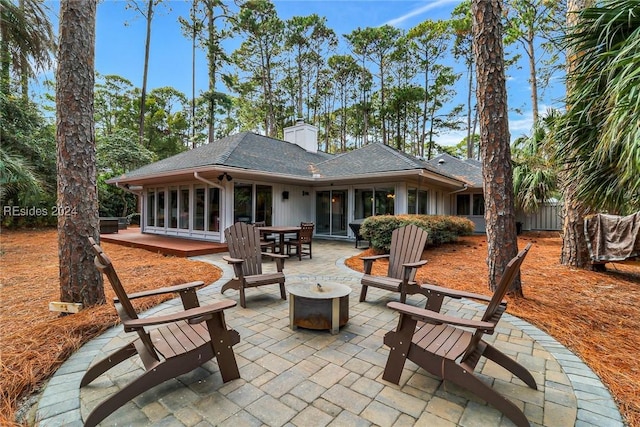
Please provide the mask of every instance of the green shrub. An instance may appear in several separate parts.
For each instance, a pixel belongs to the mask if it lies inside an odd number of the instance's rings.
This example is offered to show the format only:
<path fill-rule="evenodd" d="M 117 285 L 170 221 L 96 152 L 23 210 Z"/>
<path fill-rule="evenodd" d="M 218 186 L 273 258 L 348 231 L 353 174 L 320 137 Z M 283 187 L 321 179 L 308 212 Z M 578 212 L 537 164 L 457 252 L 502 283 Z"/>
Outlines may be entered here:
<path fill-rule="evenodd" d="M 381 216 L 374 216 L 366 218 L 360 229 L 360 234 L 365 238 L 370 240 L 372 248 L 376 250 L 382 250 L 386 252 L 390 251 L 392 231 L 397 228 L 411 224 L 414 224 L 428 232 L 428 239 L 427 244 L 436 246 L 445 243 L 456 241 L 460 236 L 471 235 L 474 230 L 474 223 L 470 220 L 463 217 L 439 215 L 399 215 L 395 216 L 387 215 Z"/>

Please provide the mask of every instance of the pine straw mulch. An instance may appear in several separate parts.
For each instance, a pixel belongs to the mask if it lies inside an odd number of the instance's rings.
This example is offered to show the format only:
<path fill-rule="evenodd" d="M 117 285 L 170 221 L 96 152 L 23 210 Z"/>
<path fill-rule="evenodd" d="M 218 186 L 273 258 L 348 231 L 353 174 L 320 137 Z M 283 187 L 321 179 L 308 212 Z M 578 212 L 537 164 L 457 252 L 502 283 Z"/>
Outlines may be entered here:
<path fill-rule="evenodd" d="M 607 264 L 608 272 L 596 272 L 574 269 L 559 264 L 562 242 L 557 233 L 526 233 L 518 239 L 520 249 L 530 240 L 534 244 L 521 268 L 524 298 L 508 298 L 508 313 L 526 320 L 548 333 L 574 352 L 590 366 L 611 391 L 627 423 L 631 426 L 640 426 L 640 358 L 637 353 L 640 345 L 640 264 Z M 491 295 L 487 285 L 488 268 L 486 264 L 487 248 L 485 236 L 462 237 L 457 243 L 427 249 L 422 256 L 429 261 L 417 274 L 418 281 Z M 357 255 L 347 260 L 346 264 L 353 269 L 362 271 L 362 262 Z M 388 265 L 378 261 L 374 266 L 374 273 L 385 274 Z M 363 255 L 372 254 L 368 249 Z"/>
<path fill-rule="evenodd" d="M 608 264 L 609 272 L 603 273 L 578 270 L 559 265 L 561 241 L 557 234 L 528 233 L 521 237 L 520 247 L 530 241 L 535 243 L 521 269 L 525 299 L 509 299 L 509 313 L 527 320 L 550 334 L 579 355 L 604 381 L 616 399 L 627 422 L 632 426 L 640 426 L 640 392 L 637 386 L 640 382 L 640 362 L 638 357 L 640 321 L 640 265 Z M 55 230 L 1 232 L 0 246 L 0 340 L 2 344 L 0 358 L 0 387 L 2 391 L 0 405 L 0 425 L 12 425 L 19 399 L 32 393 L 82 344 L 118 321 L 111 304 L 88 309 L 76 315 L 61 317 L 48 311 L 48 303 L 59 299 L 57 252 L 57 236 Z M 194 280 L 201 280 L 211 284 L 221 273 L 214 266 L 178 258 L 166 257 L 142 250 L 104 244 L 104 249 L 112 258 L 121 278 L 130 292 Z M 430 262 L 421 269 L 418 277 L 420 281 L 488 294 L 485 236 L 469 236 L 456 243 L 427 249 L 423 256 Z M 347 265 L 360 272 L 363 266 L 359 256 L 347 260 Z M 387 270 L 383 263 L 376 263 L 375 269 L 380 273 Z M 109 287 L 105 286 L 108 301 L 112 296 Z M 159 303 L 157 299 L 146 304 L 150 306 Z M 165 277 L 174 278 L 167 283 Z"/>
<path fill-rule="evenodd" d="M 22 399 L 37 391 L 44 381 L 75 351 L 84 343 L 118 322 L 112 300 L 114 295 L 109 285 L 105 282 L 105 293 L 108 304 L 85 309 L 78 314 L 63 316 L 48 310 L 48 302 L 60 300 L 57 242 L 57 230 L 3 231 L 0 235 L 0 388 L 0 425 L 5 426 L 15 425 L 14 418 Z M 221 277 L 221 271 L 215 266 L 182 258 L 168 257 L 148 251 L 104 243 L 103 248 L 113 261 L 119 275 L 128 292 L 135 292 L 202 279 L 208 285 Z M 174 296 L 144 298 L 136 302 L 136 308 L 144 310 Z"/>

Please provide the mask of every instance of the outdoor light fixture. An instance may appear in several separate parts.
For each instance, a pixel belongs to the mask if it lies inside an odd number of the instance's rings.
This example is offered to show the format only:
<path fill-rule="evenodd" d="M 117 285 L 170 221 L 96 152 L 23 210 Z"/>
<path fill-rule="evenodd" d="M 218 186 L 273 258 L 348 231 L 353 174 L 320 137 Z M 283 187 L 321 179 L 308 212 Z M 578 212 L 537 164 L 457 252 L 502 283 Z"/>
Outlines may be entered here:
<path fill-rule="evenodd" d="M 226 177 L 227 182 L 232 180 L 232 178 L 227 172 L 223 172 L 225 173 L 219 175 L 218 178 L 219 181 L 221 181 Z"/>

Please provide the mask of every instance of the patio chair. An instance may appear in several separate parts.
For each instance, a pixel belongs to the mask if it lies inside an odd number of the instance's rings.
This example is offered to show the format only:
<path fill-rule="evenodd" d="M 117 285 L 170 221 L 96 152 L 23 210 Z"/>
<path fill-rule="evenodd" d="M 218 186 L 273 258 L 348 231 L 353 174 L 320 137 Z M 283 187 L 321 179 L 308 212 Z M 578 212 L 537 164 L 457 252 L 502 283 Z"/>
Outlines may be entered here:
<path fill-rule="evenodd" d="M 240 342 L 240 337 L 237 331 L 227 328 L 223 311 L 235 306 L 237 302 L 230 300 L 223 300 L 201 307 L 195 289 L 205 284 L 201 281 L 166 287 L 149 291 L 127 294 L 118 277 L 110 259 L 93 239 L 89 238 L 95 255 L 94 264 L 108 279 L 116 295 L 114 303 L 125 331 L 138 333 L 136 339 L 89 368 L 81 380 L 80 387 L 86 386 L 101 375 L 122 362 L 137 354 L 142 362 L 145 372 L 95 407 L 85 421 L 85 426 L 95 426 L 114 411 L 140 394 L 165 381 L 190 372 L 212 359 L 216 357 L 223 381 L 227 382 L 240 377 L 238 368 L 232 346 Z M 168 293 L 179 293 L 185 310 L 176 313 L 143 318 L 139 318 L 130 300 Z"/>
<path fill-rule="evenodd" d="M 363 220 L 359 219 L 361 220 L 355 220 L 354 222 L 350 223 L 349 222 L 349 226 L 354 235 L 355 239 L 355 248 L 358 248 L 359 242 L 363 240 L 368 242 L 368 247 L 372 246 L 371 245 L 371 242 L 367 239 L 365 239 L 360 233 L 360 229 L 362 225 L 363 221 Z"/>
<path fill-rule="evenodd" d="M 359 302 L 365 301 L 368 287 L 371 286 L 400 293 L 400 301 L 404 303 L 407 295 L 420 292 L 420 288 L 414 280 L 417 269 L 426 264 L 427 260 L 421 260 L 421 256 L 427 242 L 428 232 L 413 224 L 395 229 L 392 233 L 390 254 L 375 255 L 361 258 L 364 262 L 364 274 L 361 280 L 362 287 Z M 381 259 L 389 259 L 389 264 L 386 276 L 378 276 L 370 274 L 375 261 Z"/>
<path fill-rule="evenodd" d="M 312 260 L 312 239 L 314 228 L 314 223 L 309 223 L 301 222 L 301 229 L 297 237 L 298 238 L 287 240 L 286 244 L 287 246 L 287 255 L 291 255 L 291 248 L 295 246 L 297 255 L 300 261 L 303 255 L 308 255 Z"/>
<path fill-rule="evenodd" d="M 221 290 L 221 294 L 230 289 L 237 289 L 240 294 L 240 305 L 246 309 L 245 289 L 255 287 L 272 284 L 279 284 L 281 299 L 286 300 L 284 268 L 284 260 L 289 256 L 281 254 L 262 252 L 260 241 L 259 230 L 252 225 L 238 222 L 228 228 L 224 232 L 230 256 L 223 256 L 223 259 L 233 266 L 235 277 L 225 284 Z M 277 272 L 262 273 L 262 260 L 265 256 L 275 260 Z"/>
<path fill-rule="evenodd" d="M 501 395 L 486 382 L 475 376 L 473 372 L 481 357 L 486 357 L 512 373 L 533 389 L 537 389 L 536 382 L 527 369 L 482 339 L 484 334 L 493 334 L 497 324 L 507 305 L 503 299 L 511 284 L 518 274 L 522 263 L 531 246 L 531 243 L 509 262 L 492 297 L 430 285 L 422 285 L 428 297 L 427 307 L 432 307 L 438 310 L 424 309 L 392 301 L 386 305 L 400 313 L 398 325 L 395 331 L 388 332 L 384 338 L 384 342 L 390 349 L 383 376 L 384 380 L 398 384 L 407 358 L 438 378 L 451 382 L 471 392 L 499 410 L 518 426 L 530 426 L 528 421 L 521 410 L 513 403 Z M 450 316 L 438 313 L 444 296 L 455 298 L 469 298 L 489 302 L 480 321 Z"/>
<path fill-rule="evenodd" d="M 271 249 L 271 252 L 275 252 L 275 244 L 276 240 L 274 236 L 269 236 L 260 232 L 260 243 L 262 250 L 266 252 L 266 249 Z M 253 224 L 256 227 L 266 227 L 266 221 L 258 221 Z"/>

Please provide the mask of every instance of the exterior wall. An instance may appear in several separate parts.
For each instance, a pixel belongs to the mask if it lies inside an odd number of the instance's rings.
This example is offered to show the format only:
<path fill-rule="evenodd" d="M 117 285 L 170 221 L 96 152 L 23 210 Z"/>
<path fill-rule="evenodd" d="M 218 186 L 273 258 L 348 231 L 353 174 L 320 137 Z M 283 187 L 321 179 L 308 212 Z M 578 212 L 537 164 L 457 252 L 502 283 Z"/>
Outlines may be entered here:
<path fill-rule="evenodd" d="M 473 222 L 475 226 L 474 231 L 474 233 L 485 233 L 486 231 L 486 222 L 484 216 L 479 216 L 476 215 L 472 216 L 464 216 Z"/>
<path fill-rule="evenodd" d="M 482 206 L 477 208 L 473 205 L 478 203 L 473 197 L 483 194 L 481 190 L 470 191 L 458 192 L 450 193 L 450 201 L 451 209 L 447 214 L 464 217 L 472 221 L 475 225 L 474 230 L 475 233 L 482 233 L 486 232 L 486 222 L 484 216 L 484 202 L 482 201 Z M 465 196 L 469 198 L 469 214 L 462 214 L 458 213 L 458 196 Z M 475 210 L 478 213 L 474 213 Z"/>
<path fill-rule="evenodd" d="M 273 186 L 273 219 L 275 225 L 293 225 L 302 222 L 313 222 L 313 214 L 312 207 L 314 198 L 312 189 L 308 187 L 278 184 Z M 283 193 L 287 192 L 287 199 L 285 199 Z"/>
<path fill-rule="evenodd" d="M 452 215 L 456 212 L 453 204 L 452 206 L 451 200 L 449 196 L 451 192 L 445 189 L 441 188 L 434 188 L 433 193 L 433 203 L 432 210 L 428 213 L 436 215 Z"/>
<path fill-rule="evenodd" d="M 143 232 L 221 242 L 225 239 L 222 231 L 234 222 L 234 186 L 236 182 L 254 185 L 267 185 L 272 187 L 272 225 L 295 225 L 301 222 L 316 222 L 316 191 L 341 190 L 347 191 L 347 205 L 345 213 L 347 229 L 344 234 L 330 236 L 335 238 L 350 239 L 355 238 L 352 231 L 347 225 L 355 220 L 355 189 L 393 188 L 394 199 L 393 204 L 394 214 L 406 214 L 408 206 L 408 188 L 416 188 L 416 183 L 398 182 L 376 182 L 361 184 L 315 187 L 247 180 L 212 182 L 207 183 L 198 180 L 150 186 L 142 191 L 141 200 L 141 228 Z M 178 187 L 187 185 L 190 190 L 190 217 L 189 224 L 195 224 L 194 218 L 193 200 L 196 187 L 219 188 L 220 198 L 219 232 L 212 232 L 201 230 L 152 227 L 147 224 L 148 199 L 147 194 L 148 188 L 163 188 L 167 193 L 170 187 Z M 428 214 L 451 214 L 454 207 L 450 201 L 450 190 L 438 187 L 428 187 L 423 184 L 419 188 L 428 192 Z M 168 194 L 164 196 L 168 199 Z"/>

